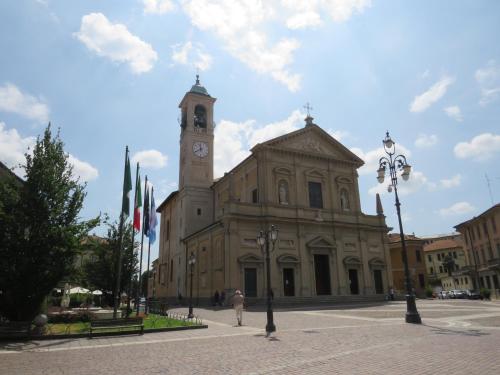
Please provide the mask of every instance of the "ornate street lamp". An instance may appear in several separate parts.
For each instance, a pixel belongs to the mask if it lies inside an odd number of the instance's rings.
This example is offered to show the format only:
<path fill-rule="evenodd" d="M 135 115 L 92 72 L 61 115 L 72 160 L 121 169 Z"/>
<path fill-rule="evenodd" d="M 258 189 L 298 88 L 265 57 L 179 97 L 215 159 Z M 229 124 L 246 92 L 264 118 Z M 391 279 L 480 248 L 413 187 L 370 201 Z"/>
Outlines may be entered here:
<path fill-rule="evenodd" d="M 267 336 L 276 331 L 276 327 L 273 321 L 272 298 L 271 278 L 270 273 L 270 252 L 274 251 L 276 241 L 278 237 L 278 229 L 273 225 L 271 225 L 271 229 L 266 231 L 260 231 L 260 232 L 257 238 L 257 241 L 261 248 L 262 253 L 265 255 L 266 263 L 267 287 L 267 317 L 266 332 Z M 272 249 L 270 249 L 269 245 L 270 241 L 272 244 Z"/>
<path fill-rule="evenodd" d="M 189 307 L 188 318 L 190 319 L 194 317 L 193 310 L 192 298 L 193 294 L 193 276 L 194 268 L 196 261 L 196 257 L 193 251 L 188 259 L 188 263 L 190 267 L 190 296 Z"/>
<path fill-rule="evenodd" d="M 407 252 L 402 223 L 400 208 L 400 204 L 397 189 L 397 172 L 402 171 L 401 176 L 405 182 L 408 180 L 410 175 L 411 167 L 407 162 L 405 156 L 401 154 L 395 156 L 395 143 L 387 132 L 383 141 L 384 149 L 387 155 L 379 159 L 379 166 L 377 179 L 379 183 L 383 183 L 386 171 L 389 170 L 389 174 L 391 179 L 391 183 L 388 187 L 388 191 L 391 192 L 394 190 L 395 196 L 395 205 L 397 209 L 397 213 L 399 225 L 402 248 L 402 257 L 404 265 L 405 280 L 407 309 L 406 316 L 406 322 L 420 324 L 421 318 L 417 310 L 414 293 L 413 293 L 408 264 Z"/>

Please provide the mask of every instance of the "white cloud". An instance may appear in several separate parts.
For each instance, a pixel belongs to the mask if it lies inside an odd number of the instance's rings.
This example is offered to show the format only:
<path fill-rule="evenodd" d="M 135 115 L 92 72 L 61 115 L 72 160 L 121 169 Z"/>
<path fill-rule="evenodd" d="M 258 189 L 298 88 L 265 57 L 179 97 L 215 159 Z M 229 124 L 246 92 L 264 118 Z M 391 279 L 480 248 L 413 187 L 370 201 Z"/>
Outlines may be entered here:
<path fill-rule="evenodd" d="M 70 154 L 68 156 L 68 161 L 73 167 L 73 176 L 77 178 L 78 177 L 84 181 L 90 181 L 96 179 L 98 176 L 98 170 L 90 164 L 81 160 Z"/>
<path fill-rule="evenodd" d="M 18 167 L 20 164 L 24 165 L 26 160 L 25 157 L 25 153 L 31 154 L 34 146 L 36 142 L 36 138 L 31 136 L 23 138 L 17 131 L 15 128 L 8 130 L 3 122 L 0 122 L 0 160 L 10 168 L 15 167 L 14 172 L 20 176 L 24 170 Z M 80 176 L 83 181 L 89 181 L 98 177 L 98 170 L 87 162 L 81 161 L 72 155 L 68 153 L 68 161 L 73 167 L 73 176 L 76 177 Z"/>
<path fill-rule="evenodd" d="M 38 98 L 22 92 L 18 87 L 10 83 L 6 83 L 2 86 L 0 86 L 0 111 L 10 112 L 15 113 L 29 119 L 37 121 L 41 123 L 47 123 L 49 120 L 49 109 L 42 98 Z"/>
<path fill-rule="evenodd" d="M 429 69 L 426 70 L 421 74 L 421 78 L 424 79 L 428 77 L 429 77 L 430 73 Z"/>
<path fill-rule="evenodd" d="M 274 42 L 269 40 L 269 22 L 282 22 L 292 29 L 315 27 L 321 24 L 320 12 L 328 13 L 334 22 L 340 22 L 348 20 L 354 12 L 361 12 L 372 3 L 368 0 L 321 0 L 299 1 L 292 0 L 256 1 L 210 0 L 185 0 L 183 4 L 183 9 L 190 18 L 192 24 L 201 30 L 213 32 L 217 37 L 221 39 L 227 51 L 257 73 L 269 75 L 275 80 L 287 86 L 290 91 L 294 92 L 300 89 L 301 75 L 291 72 L 289 67 L 293 62 L 293 55 L 300 45 L 296 39 L 284 37 Z"/>
<path fill-rule="evenodd" d="M 440 180 L 440 186 L 445 189 L 460 186 L 462 180 L 462 176 L 459 174 L 456 175 L 448 179 L 444 179 Z"/>
<path fill-rule="evenodd" d="M 476 70 L 475 75 L 476 80 L 480 86 L 481 92 L 481 97 L 479 103 L 481 106 L 485 106 L 491 102 L 497 99 L 500 95 L 500 65 L 494 60 L 490 60 L 485 67 L 480 69 Z"/>
<path fill-rule="evenodd" d="M 484 133 L 474 137 L 470 142 L 461 142 L 457 144 L 454 148 L 454 152 L 456 157 L 460 159 L 465 159 L 470 158 L 479 161 L 484 161 L 489 159 L 493 157 L 496 153 L 500 152 L 500 135 L 496 135 L 489 133 Z"/>
<path fill-rule="evenodd" d="M 462 215 L 470 213 L 474 211 L 475 207 L 469 203 L 464 201 L 460 202 L 458 202 L 454 204 L 447 208 L 443 208 L 439 210 L 439 214 L 442 216 L 449 216 Z"/>
<path fill-rule="evenodd" d="M 170 0 L 142 0 L 144 7 L 144 13 L 155 14 L 164 14 L 173 10 L 175 7 L 174 3 Z"/>
<path fill-rule="evenodd" d="M 447 90 L 448 86 L 452 84 L 455 80 L 454 78 L 445 76 L 441 80 L 437 82 L 426 91 L 422 94 L 415 97 L 410 107 L 410 112 L 422 112 L 426 110 L 431 105 L 436 102 L 444 96 Z"/>
<path fill-rule="evenodd" d="M 22 172 L 18 165 L 26 163 L 24 154 L 35 144 L 36 138 L 34 137 L 28 137 L 24 138 L 18 133 L 16 129 L 6 129 L 6 124 L 0 121 L 0 159 L 7 167 L 11 168 L 15 167 L 15 171 L 18 175 Z"/>
<path fill-rule="evenodd" d="M 98 55 L 106 57 L 116 62 L 127 63 L 135 74 L 140 74 L 150 71 L 158 57 L 152 46 L 129 32 L 126 26 L 118 23 L 114 24 L 109 21 L 102 13 L 92 13 L 82 17 L 80 30 L 74 34 L 88 49 L 97 53 Z"/>
<path fill-rule="evenodd" d="M 183 44 L 179 44 L 172 46 L 172 59 L 175 64 L 190 65 L 203 71 L 207 70 L 211 67 L 212 63 L 212 57 L 210 54 L 203 52 L 203 49 L 201 45 L 198 45 L 194 47 L 191 41 L 189 41 Z"/>
<path fill-rule="evenodd" d="M 429 181 L 427 177 L 422 172 L 418 171 L 413 171 L 410 176 L 409 181 L 404 181 L 400 176 L 398 179 L 398 193 L 402 196 L 406 196 L 417 192 L 424 188 L 428 190 L 428 191 L 432 191 L 436 189 L 436 184 Z M 369 189 L 368 193 L 375 196 L 377 192 L 381 195 L 388 193 L 388 186 L 390 182 L 387 175 L 384 183 L 376 185 Z M 374 179 L 376 177 L 374 172 Z"/>
<path fill-rule="evenodd" d="M 164 155 L 159 151 L 152 149 L 150 150 L 145 150 L 137 152 L 134 154 L 131 160 L 133 164 L 139 162 L 140 166 L 145 168 L 158 169 L 167 166 L 168 156 Z"/>
<path fill-rule="evenodd" d="M 438 138 L 436 135 L 432 135 L 420 134 L 419 135 L 415 141 L 415 143 L 414 143 L 416 147 L 421 148 L 431 147 L 437 144 L 438 140 Z"/>
<path fill-rule="evenodd" d="M 219 122 L 215 130 L 215 137 L 214 172 L 216 177 L 221 176 L 250 155 L 250 149 L 258 143 L 261 143 L 278 136 L 297 130 L 303 126 L 303 121 L 304 115 L 296 109 L 286 120 L 268 124 L 259 127 L 254 120 L 250 120 L 240 123 L 223 120 Z"/>
<path fill-rule="evenodd" d="M 459 122 L 463 121 L 463 119 L 460 108 L 459 106 L 450 106 L 445 108 L 444 109 L 445 113 L 451 118 Z"/>

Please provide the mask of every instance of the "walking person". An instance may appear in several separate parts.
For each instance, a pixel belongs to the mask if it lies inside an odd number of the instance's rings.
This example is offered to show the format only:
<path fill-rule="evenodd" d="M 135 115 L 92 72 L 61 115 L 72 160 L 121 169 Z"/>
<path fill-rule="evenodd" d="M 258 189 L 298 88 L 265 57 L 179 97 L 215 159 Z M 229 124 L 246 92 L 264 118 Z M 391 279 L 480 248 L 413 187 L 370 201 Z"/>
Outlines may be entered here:
<path fill-rule="evenodd" d="M 394 288 L 391 286 L 389 290 L 389 296 L 391 301 L 394 301 Z"/>
<path fill-rule="evenodd" d="M 231 300 L 231 302 L 235 311 L 238 324 L 238 326 L 242 326 L 242 318 L 244 303 L 244 297 L 240 290 L 236 290 Z"/>
<path fill-rule="evenodd" d="M 216 290 L 214 296 L 214 301 L 213 306 L 218 306 L 219 304 L 219 294 L 218 290 Z"/>

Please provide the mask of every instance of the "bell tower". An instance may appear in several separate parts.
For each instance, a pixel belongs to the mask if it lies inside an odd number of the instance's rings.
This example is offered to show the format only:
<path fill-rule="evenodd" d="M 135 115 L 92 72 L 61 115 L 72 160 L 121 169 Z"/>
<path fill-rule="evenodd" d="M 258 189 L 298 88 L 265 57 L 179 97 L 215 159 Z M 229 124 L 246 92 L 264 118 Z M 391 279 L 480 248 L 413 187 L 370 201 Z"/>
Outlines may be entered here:
<path fill-rule="evenodd" d="M 213 109 L 216 98 L 211 97 L 203 86 L 201 85 L 197 74 L 195 85 L 187 92 L 179 105 L 181 112 L 180 162 L 179 175 L 179 189 L 195 186 L 200 187 L 210 187 L 213 182 L 213 168 L 214 152 L 213 148 L 214 132 Z"/>
<path fill-rule="evenodd" d="M 181 201 L 181 213 L 182 217 L 181 232 L 183 236 L 187 235 L 196 231 L 211 223 L 213 219 L 213 192 L 211 187 L 213 183 L 214 141 L 214 133 L 213 110 L 216 99 L 210 96 L 205 88 L 200 83 L 199 76 L 196 74 L 196 82 L 184 96 L 179 105 L 181 112 L 181 125 L 179 168 L 179 190 Z"/>

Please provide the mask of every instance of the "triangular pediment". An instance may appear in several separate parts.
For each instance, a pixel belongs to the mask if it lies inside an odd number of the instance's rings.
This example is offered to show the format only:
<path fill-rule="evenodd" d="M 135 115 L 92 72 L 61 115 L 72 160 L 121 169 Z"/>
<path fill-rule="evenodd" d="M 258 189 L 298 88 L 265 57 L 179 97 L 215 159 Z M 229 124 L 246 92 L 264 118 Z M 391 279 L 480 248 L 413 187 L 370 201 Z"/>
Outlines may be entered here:
<path fill-rule="evenodd" d="M 299 152 L 318 156 L 322 156 L 339 160 L 355 163 L 359 167 L 365 163 L 356 155 L 325 131 L 316 125 L 311 125 L 306 127 L 270 140 L 260 145 L 274 148 Z"/>
<path fill-rule="evenodd" d="M 336 246 L 332 243 L 326 239 L 320 236 L 319 236 L 306 243 L 307 247 L 312 248 L 335 248 Z"/>
<path fill-rule="evenodd" d="M 241 256 L 237 259 L 239 263 L 263 263 L 263 261 L 264 261 L 262 257 L 251 253 L 247 253 Z"/>

